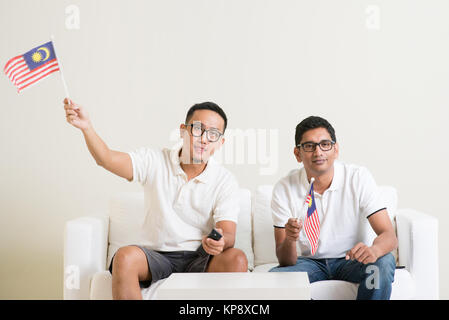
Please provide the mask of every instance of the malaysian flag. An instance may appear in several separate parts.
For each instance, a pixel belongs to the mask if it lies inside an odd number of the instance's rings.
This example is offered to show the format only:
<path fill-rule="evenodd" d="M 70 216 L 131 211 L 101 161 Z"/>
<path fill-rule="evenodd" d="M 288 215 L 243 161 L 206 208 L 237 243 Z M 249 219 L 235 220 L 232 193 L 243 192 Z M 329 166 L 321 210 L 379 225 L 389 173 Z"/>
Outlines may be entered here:
<path fill-rule="evenodd" d="M 306 199 L 307 212 L 304 223 L 304 230 L 309 242 L 311 246 L 311 254 L 314 255 L 318 247 L 318 243 L 320 231 L 320 226 L 318 214 L 315 203 L 313 187 L 313 180 L 311 183 L 310 190 Z"/>
<path fill-rule="evenodd" d="M 4 72 L 16 87 L 19 92 L 45 78 L 54 72 L 58 71 L 59 67 L 54 48 L 52 42 L 50 41 L 31 50 L 22 55 L 17 56 L 9 60 L 4 67 Z"/>

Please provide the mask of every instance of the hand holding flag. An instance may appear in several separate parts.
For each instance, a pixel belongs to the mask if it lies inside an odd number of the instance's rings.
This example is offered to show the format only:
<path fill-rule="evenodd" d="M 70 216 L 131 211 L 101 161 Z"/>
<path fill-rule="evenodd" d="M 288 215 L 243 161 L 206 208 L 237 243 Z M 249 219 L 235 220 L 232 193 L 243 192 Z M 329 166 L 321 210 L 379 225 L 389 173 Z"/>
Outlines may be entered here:
<path fill-rule="evenodd" d="M 303 226 L 302 220 L 297 218 L 290 218 L 286 224 L 285 223 L 285 228 L 286 238 L 290 240 L 291 241 L 298 241 L 299 237 L 299 234 Z"/>
<path fill-rule="evenodd" d="M 89 116 L 86 110 L 82 107 L 73 102 L 71 99 L 65 97 L 64 102 L 64 108 L 66 112 L 66 118 L 68 123 L 81 130 L 84 130 L 88 128 L 91 124 Z"/>

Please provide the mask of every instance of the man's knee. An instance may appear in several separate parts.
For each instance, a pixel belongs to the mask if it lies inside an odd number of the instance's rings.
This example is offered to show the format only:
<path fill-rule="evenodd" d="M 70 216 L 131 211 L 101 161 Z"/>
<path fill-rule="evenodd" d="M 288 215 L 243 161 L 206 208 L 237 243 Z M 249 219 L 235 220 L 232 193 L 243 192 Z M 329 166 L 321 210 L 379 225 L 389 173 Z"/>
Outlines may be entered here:
<path fill-rule="evenodd" d="M 375 264 L 378 269 L 379 267 L 379 273 L 386 276 L 386 281 L 391 282 L 393 281 L 395 271 L 396 263 L 394 257 L 391 253 L 388 253 L 377 260 Z"/>
<path fill-rule="evenodd" d="M 248 268 L 248 263 L 247 258 L 243 251 L 239 249 L 235 248 L 229 248 L 223 252 L 219 255 L 213 257 L 211 262 L 208 267 L 207 271 L 212 272 L 217 272 L 215 271 L 224 272 L 246 272 Z"/>
<path fill-rule="evenodd" d="M 230 248 L 231 251 L 232 249 L 230 260 L 232 265 L 232 269 L 233 269 L 237 272 L 246 272 L 248 269 L 248 263 L 247 258 L 245 254 L 242 250 L 235 248 Z"/>
<path fill-rule="evenodd" d="M 113 258 L 112 269 L 112 274 L 128 273 L 133 271 L 137 272 L 138 270 L 137 265 L 138 267 L 138 261 L 141 260 L 141 255 L 144 254 L 138 247 L 132 246 L 126 246 L 118 249 Z"/>
<path fill-rule="evenodd" d="M 394 279 L 395 267 L 395 261 L 394 256 L 390 253 L 389 253 L 377 259 L 376 263 L 369 264 L 364 267 L 364 274 L 363 281 L 367 281 L 371 283 L 371 286 L 374 286 L 377 290 L 378 286 L 388 285 L 392 283 Z"/>

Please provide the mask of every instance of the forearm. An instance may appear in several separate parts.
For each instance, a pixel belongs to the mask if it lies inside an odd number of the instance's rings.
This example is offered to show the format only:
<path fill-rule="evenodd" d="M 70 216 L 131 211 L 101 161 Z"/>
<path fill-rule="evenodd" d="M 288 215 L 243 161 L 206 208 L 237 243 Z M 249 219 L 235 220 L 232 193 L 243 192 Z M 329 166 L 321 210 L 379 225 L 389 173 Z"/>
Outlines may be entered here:
<path fill-rule="evenodd" d="M 224 243 L 223 250 L 223 251 L 229 248 L 230 248 L 234 247 L 235 241 L 235 233 L 227 232 L 223 232 Z"/>
<path fill-rule="evenodd" d="M 82 130 L 85 140 L 87 146 L 91 154 L 95 160 L 98 165 L 104 166 L 110 158 L 111 154 L 110 150 L 104 141 L 100 138 L 91 125 L 89 125 L 86 129 Z"/>
<path fill-rule="evenodd" d="M 397 238 L 394 232 L 392 231 L 390 232 L 384 232 L 378 235 L 374 240 L 372 246 L 371 246 L 375 253 L 378 258 L 390 252 L 396 248 L 397 248 L 398 242 Z"/>
<path fill-rule="evenodd" d="M 292 241 L 287 238 L 285 238 L 283 242 L 279 245 L 277 246 L 276 250 L 276 254 L 280 265 L 282 266 L 286 266 L 293 265 L 295 264 L 297 260 L 297 256 L 296 241 Z"/>

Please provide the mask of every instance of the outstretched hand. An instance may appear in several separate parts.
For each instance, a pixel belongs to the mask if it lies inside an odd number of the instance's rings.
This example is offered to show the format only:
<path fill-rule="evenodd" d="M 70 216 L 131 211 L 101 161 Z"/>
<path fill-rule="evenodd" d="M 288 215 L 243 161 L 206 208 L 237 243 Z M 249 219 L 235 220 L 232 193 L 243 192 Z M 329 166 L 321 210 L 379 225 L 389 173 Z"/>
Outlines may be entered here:
<path fill-rule="evenodd" d="M 86 110 L 82 107 L 74 103 L 71 99 L 65 98 L 63 102 L 64 102 L 64 107 L 66 114 L 66 119 L 68 123 L 79 129 L 83 130 L 87 129 L 90 125 L 90 121 L 89 116 Z"/>

